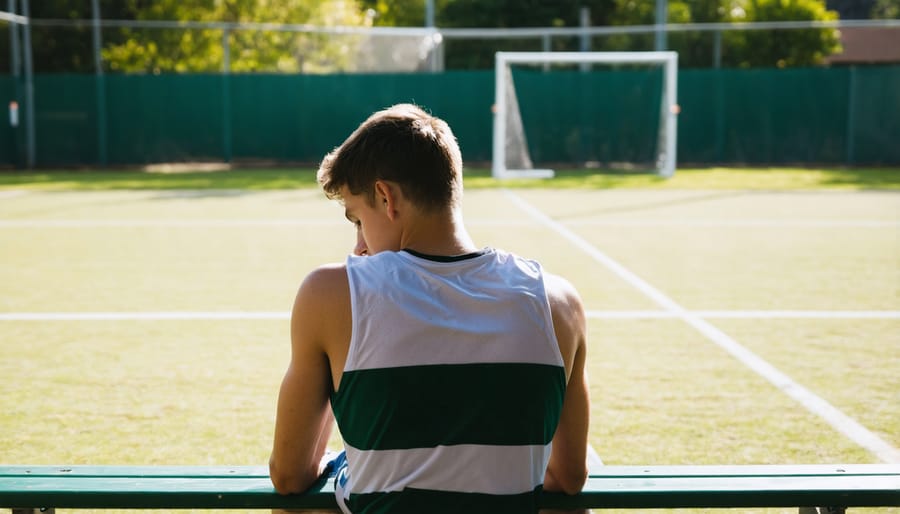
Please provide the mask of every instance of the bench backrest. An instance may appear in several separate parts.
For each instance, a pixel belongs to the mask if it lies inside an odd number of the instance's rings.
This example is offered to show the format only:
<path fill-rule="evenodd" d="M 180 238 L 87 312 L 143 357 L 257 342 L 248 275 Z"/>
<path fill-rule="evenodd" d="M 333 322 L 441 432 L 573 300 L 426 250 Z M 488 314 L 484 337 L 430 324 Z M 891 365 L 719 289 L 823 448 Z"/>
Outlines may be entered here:
<path fill-rule="evenodd" d="M 795 466 L 778 465 L 774 466 L 605 466 L 592 472 L 583 492 L 574 496 L 543 493 L 542 506 L 552 508 L 658 508 L 864 506 L 900 506 L 900 465 Z M 324 479 L 304 495 L 280 496 L 273 490 L 266 468 L 260 466 L 208 467 L 186 466 L 0 466 L 0 508 L 189 508 L 212 509 L 235 508 L 335 508 L 332 483 Z"/>

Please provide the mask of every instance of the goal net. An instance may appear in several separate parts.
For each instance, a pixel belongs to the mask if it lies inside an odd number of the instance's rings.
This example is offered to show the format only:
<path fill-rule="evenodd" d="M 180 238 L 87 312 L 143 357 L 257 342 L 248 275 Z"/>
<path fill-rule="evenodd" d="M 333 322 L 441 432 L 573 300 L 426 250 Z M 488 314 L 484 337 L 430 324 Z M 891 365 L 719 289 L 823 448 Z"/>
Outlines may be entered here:
<path fill-rule="evenodd" d="M 601 161 L 611 166 L 623 165 L 653 170 L 660 175 L 668 178 L 674 174 L 676 165 L 677 89 L 677 52 L 496 52 L 492 172 L 494 178 L 548 178 L 554 175 L 552 169 L 535 167 L 533 162 L 599 166 Z M 636 104 L 645 115 L 643 119 L 634 113 L 621 115 L 630 125 L 615 125 L 613 119 L 587 107 L 599 98 L 620 110 Z M 613 77 L 627 72 L 637 77 L 641 84 L 612 88 Z M 517 88 L 517 79 L 529 79 L 533 89 L 531 96 L 523 96 Z M 547 146 L 574 149 L 566 154 L 543 151 Z M 629 145 L 641 147 L 641 151 L 609 150 Z M 541 110 L 547 115 L 534 114 L 530 124 L 522 115 Z M 645 139 L 641 145 L 629 142 L 632 137 Z M 568 73 L 559 72 L 574 66 L 578 68 Z M 611 91 L 625 92 L 620 96 L 613 95 Z M 569 86 L 580 83 L 578 87 L 569 90 Z M 545 75 L 539 82 L 533 77 Z M 546 93 L 540 93 L 542 82 Z M 552 68 L 554 73 L 541 73 Z M 572 127 L 558 127 L 565 123 Z M 531 75 L 521 75 L 531 70 Z"/>

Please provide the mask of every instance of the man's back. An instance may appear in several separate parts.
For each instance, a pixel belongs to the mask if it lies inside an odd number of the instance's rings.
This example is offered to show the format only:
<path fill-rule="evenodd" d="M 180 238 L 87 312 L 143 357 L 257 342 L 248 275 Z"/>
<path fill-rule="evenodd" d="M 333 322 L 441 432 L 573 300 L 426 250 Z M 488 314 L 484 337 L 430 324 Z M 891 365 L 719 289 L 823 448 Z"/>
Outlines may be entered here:
<path fill-rule="evenodd" d="M 432 257 L 408 251 L 380 253 L 371 257 L 350 258 L 347 265 L 352 307 L 352 336 L 339 387 L 331 401 L 345 444 L 350 471 L 345 493 L 352 512 L 382 511 L 403 512 L 440 511 L 442 506 L 453 512 L 526 512 L 536 510 L 535 493 L 542 483 L 565 392 L 566 376 L 553 328 L 550 310 L 539 265 L 500 251 L 487 250 L 454 258 Z"/>

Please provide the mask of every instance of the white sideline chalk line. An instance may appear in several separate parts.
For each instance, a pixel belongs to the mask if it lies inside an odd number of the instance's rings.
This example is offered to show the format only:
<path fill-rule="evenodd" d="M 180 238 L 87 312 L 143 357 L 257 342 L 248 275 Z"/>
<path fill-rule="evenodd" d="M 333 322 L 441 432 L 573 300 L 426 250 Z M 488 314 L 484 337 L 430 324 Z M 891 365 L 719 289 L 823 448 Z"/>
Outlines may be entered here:
<path fill-rule="evenodd" d="M 102 228 L 113 227 L 117 228 L 142 227 L 183 227 L 187 228 L 198 227 L 247 227 L 270 226 L 324 226 L 343 225 L 350 227 L 346 220 L 336 217 L 332 219 L 294 219 L 288 218 L 278 219 L 151 219 L 56 219 L 8 220 L 0 220 L 0 228 Z"/>
<path fill-rule="evenodd" d="M 846 220 L 827 219 L 816 220 L 780 219 L 775 218 L 767 219 L 723 219 L 717 220 L 695 219 L 645 219 L 626 218 L 622 219 L 578 220 L 559 222 L 568 226 L 612 226 L 641 227 L 777 227 L 791 228 L 795 227 L 812 228 L 837 228 L 842 227 L 867 228 L 900 227 L 900 221 L 894 220 L 876 220 L 872 219 Z"/>
<path fill-rule="evenodd" d="M 100 311 L 98 312 L 0 312 L 0 321 L 103 321 L 136 320 L 280 320 L 290 318 L 290 311 L 266 311 Z M 900 319 L 900 311 L 726 311 L 695 311 L 689 312 L 695 317 L 708 319 Z M 675 312 L 659 310 L 588 310 L 585 315 L 590 319 L 624 320 L 633 319 L 681 319 L 681 315 Z"/>
<path fill-rule="evenodd" d="M 332 219 L 282 218 L 239 219 L 235 218 L 187 219 L 10 219 L 0 220 L 0 228 L 81 228 L 158 227 L 176 228 L 209 227 L 320 226 L 347 225 L 346 221 L 336 217 Z M 608 219 L 606 220 L 575 220 L 557 223 L 568 226 L 639 227 L 718 227 L 741 228 L 763 227 L 786 228 L 887 228 L 900 227 L 900 221 L 892 220 L 813 220 L 767 219 L 704 220 L 696 219 Z M 506 219 L 477 219 L 467 220 L 467 225 L 480 226 L 529 226 L 528 220 Z M 0 190 L 0 199 L 5 195 Z"/>
<path fill-rule="evenodd" d="M 587 451 L 587 461 L 589 473 L 594 472 L 599 472 L 603 465 L 604 465 L 598 453 L 592 445 L 588 444 Z"/>
<path fill-rule="evenodd" d="M 835 311 L 813 310 L 718 310 L 714 311 L 689 311 L 695 316 L 706 319 L 900 319 L 900 311 L 883 310 L 861 311 L 853 311 L 839 310 Z M 677 312 L 656 310 L 590 310 L 585 313 L 590 319 L 681 319 Z"/>
<path fill-rule="evenodd" d="M 697 315 L 686 310 L 663 293 L 573 232 L 521 198 L 510 190 L 502 190 L 510 200 L 536 220 L 555 231 L 651 299 L 665 310 L 686 322 L 747 366 L 804 406 L 809 411 L 819 416 L 834 428 L 887 463 L 900 463 L 900 451 L 820 397 L 794 381 L 788 376 Z"/>
<path fill-rule="evenodd" d="M 0 190 L 0 199 L 5 198 L 11 198 L 24 195 L 27 192 L 24 190 Z"/>
<path fill-rule="evenodd" d="M 291 313 L 287 311 L 280 312 L 276 311 L 161 311 L 149 312 L 34 312 L 0 313 L 0 321 L 114 321 L 125 320 L 129 321 L 142 320 L 284 320 L 290 319 Z"/>

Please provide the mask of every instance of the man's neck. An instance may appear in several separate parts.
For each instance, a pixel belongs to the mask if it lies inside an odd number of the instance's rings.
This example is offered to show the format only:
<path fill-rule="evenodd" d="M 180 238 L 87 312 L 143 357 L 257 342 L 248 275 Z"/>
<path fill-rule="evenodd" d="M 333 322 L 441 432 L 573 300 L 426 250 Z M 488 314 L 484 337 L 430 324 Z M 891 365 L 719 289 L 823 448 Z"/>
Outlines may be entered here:
<path fill-rule="evenodd" d="M 462 255 L 475 252 L 479 250 L 465 228 L 460 210 L 453 209 L 449 212 L 445 212 L 419 216 L 412 221 L 401 237 L 401 248 L 408 249 L 424 254 L 438 256 L 451 256 Z"/>

